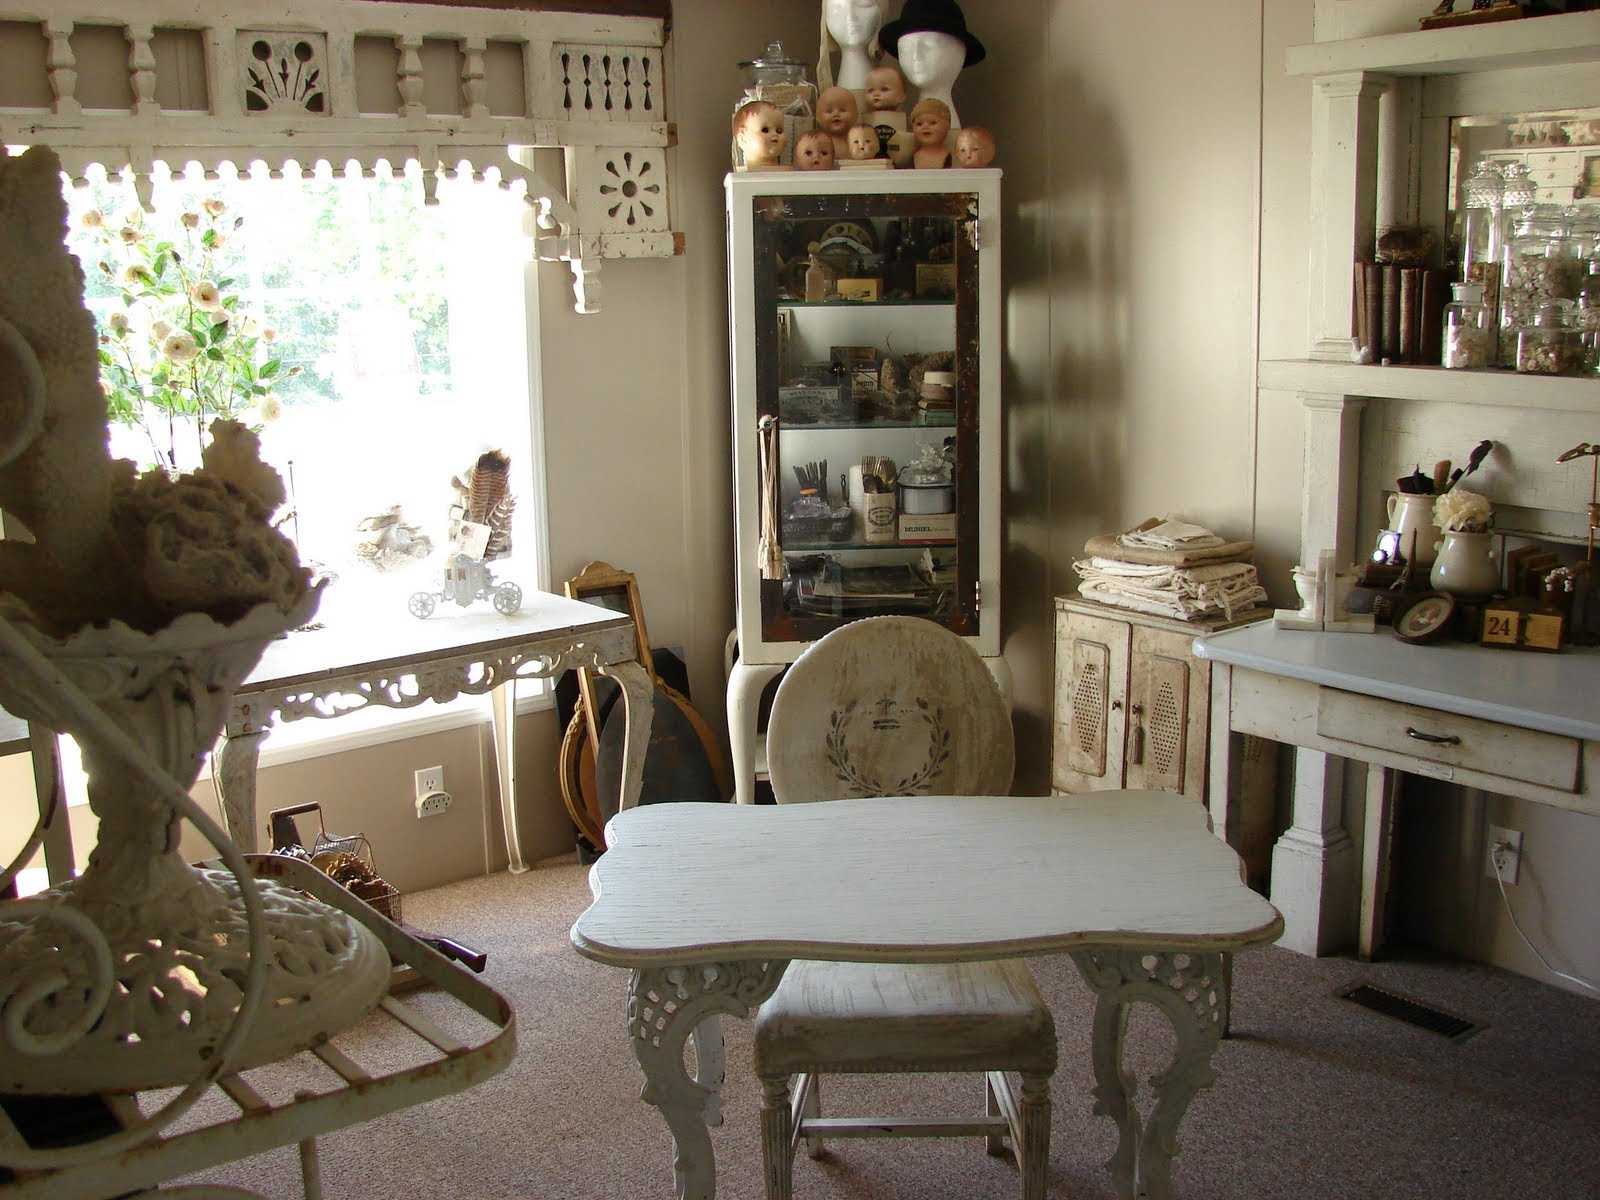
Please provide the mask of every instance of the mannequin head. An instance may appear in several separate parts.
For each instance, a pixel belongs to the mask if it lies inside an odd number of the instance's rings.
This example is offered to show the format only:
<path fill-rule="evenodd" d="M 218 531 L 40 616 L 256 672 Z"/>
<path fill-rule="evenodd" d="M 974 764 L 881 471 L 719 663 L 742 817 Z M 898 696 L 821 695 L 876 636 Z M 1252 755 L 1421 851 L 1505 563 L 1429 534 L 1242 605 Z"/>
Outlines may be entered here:
<path fill-rule="evenodd" d="M 967 47 L 961 39 L 951 34 L 927 30 L 901 33 L 897 48 L 897 56 L 906 79 L 923 91 L 949 92 L 967 61 Z"/>
<path fill-rule="evenodd" d="M 850 159 L 855 160 L 869 160 L 877 157 L 880 150 L 880 138 L 875 128 L 868 125 L 857 125 L 851 128 L 847 136 Z"/>
<path fill-rule="evenodd" d="M 988 129 L 980 126 L 970 126 L 963 129 L 957 134 L 954 151 L 955 165 L 962 168 L 981 168 L 989 166 L 995 158 L 996 146 L 992 135 Z"/>
<path fill-rule="evenodd" d="M 832 170 L 835 166 L 834 142 L 831 134 L 823 130 L 811 130 L 801 135 L 796 144 L 794 163 L 797 170 L 807 171 L 816 170 Z"/>
<path fill-rule="evenodd" d="M 825 89 L 836 83 L 854 89 L 861 89 L 866 72 L 880 55 L 876 36 L 883 22 L 881 0 L 822 0 L 820 48 L 817 75 L 819 87 Z M 836 78 L 832 60 L 835 51 L 839 51 L 840 63 Z"/>
<path fill-rule="evenodd" d="M 859 117 L 858 104 L 853 93 L 844 87 L 834 86 L 822 92 L 817 101 L 817 123 L 819 127 L 837 138 L 842 138 L 853 125 L 857 123 Z"/>
<path fill-rule="evenodd" d="M 786 134 L 783 113 L 774 105 L 765 101 L 752 101 L 740 107 L 733 119 L 733 134 L 746 166 L 773 166 L 779 164 L 786 140 Z"/>
<path fill-rule="evenodd" d="M 925 98 L 916 105 L 912 112 L 910 122 L 914 138 L 919 147 L 943 146 L 950 132 L 951 114 L 949 106 L 937 99 Z"/>
<path fill-rule="evenodd" d="M 874 111 L 897 111 L 901 109 L 907 98 L 904 78 L 898 69 L 891 65 L 882 65 L 868 72 L 865 91 L 869 108 Z"/>

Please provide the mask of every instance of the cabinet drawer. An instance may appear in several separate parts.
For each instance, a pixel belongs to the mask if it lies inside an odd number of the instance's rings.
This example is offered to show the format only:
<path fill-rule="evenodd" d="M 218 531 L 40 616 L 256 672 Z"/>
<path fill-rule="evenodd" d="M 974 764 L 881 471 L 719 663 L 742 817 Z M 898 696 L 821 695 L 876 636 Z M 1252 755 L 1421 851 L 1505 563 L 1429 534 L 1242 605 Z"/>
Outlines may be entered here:
<path fill-rule="evenodd" d="M 1408 755 L 1429 762 L 1463 768 L 1569 792 L 1577 791 L 1581 744 L 1575 739 L 1323 687 L 1318 697 L 1317 732 L 1321 736 Z"/>

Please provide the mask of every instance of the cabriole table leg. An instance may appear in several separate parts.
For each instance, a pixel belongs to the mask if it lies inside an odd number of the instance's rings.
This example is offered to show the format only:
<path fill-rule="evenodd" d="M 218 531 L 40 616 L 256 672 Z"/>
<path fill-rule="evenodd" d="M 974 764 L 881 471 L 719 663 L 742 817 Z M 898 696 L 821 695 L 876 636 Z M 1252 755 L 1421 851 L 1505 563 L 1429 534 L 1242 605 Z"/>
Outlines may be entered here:
<path fill-rule="evenodd" d="M 774 991 L 787 966 L 785 959 L 765 962 L 716 963 L 643 969 L 633 972 L 627 1011 L 628 1029 L 634 1052 L 647 1079 L 641 1097 L 660 1110 L 673 1136 L 676 1195 L 681 1200 L 713 1200 L 716 1193 L 715 1162 L 707 1126 L 714 1088 L 689 1076 L 682 1059 L 686 1039 L 719 1013 L 742 1017 Z"/>
<path fill-rule="evenodd" d="M 1094 1113 L 1111 1117 L 1119 1127 L 1118 1147 L 1108 1165 L 1119 1196 L 1126 1200 L 1171 1200 L 1171 1160 L 1179 1149 L 1177 1131 L 1193 1095 L 1215 1082 L 1210 1060 L 1227 1025 L 1228 999 L 1223 955 L 1107 948 L 1073 952 L 1072 957 L 1096 995 L 1093 1058 L 1096 1080 Z M 1177 1034 L 1173 1063 L 1151 1080 L 1157 1100 L 1148 1121 L 1142 1123 L 1133 1101 L 1138 1082 L 1122 1068 L 1122 1055 L 1129 1009 L 1142 1000 L 1164 1011 Z"/>

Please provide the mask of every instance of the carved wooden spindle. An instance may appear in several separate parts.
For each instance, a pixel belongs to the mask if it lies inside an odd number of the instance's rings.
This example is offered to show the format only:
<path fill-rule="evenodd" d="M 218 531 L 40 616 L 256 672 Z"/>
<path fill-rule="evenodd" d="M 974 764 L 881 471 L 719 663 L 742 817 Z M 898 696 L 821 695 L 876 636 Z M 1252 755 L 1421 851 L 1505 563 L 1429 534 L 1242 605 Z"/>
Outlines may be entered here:
<path fill-rule="evenodd" d="M 153 27 L 147 24 L 131 24 L 125 27 L 125 34 L 129 44 L 128 66 L 130 82 L 134 100 L 133 111 L 137 116 L 160 112 L 160 105 L 156 98 L 156 62 L 152 47 Z"/>
<path fill-rule="evenodd" d="M 69 40 L 74 27 L 70 20 L 52 17 L 45 20 L 44 29 L 48 42 L 46 65 L 48 79 L 54 99 L 53 111 L 58 115 L 75 116 L 81 113 L 81 106 L 75 94 L 77 81 L 76 58 Z"/>
<path fill-rule="evenodd" d="M 463 38 L 460 44 L 463 54 L 462 77 L 462 94 L 464 102 L 464 115 L 469 118 L 481 118 L 490 115 L 486 100 L 486 91 L 484 55 L 486 48 L 486 39 L 479 37 Z"/>
<path fill-rule="evenodd" d="M 425 107 L 422 101 L 423 81 L 420 54 L 422 37 L 414 35 L 403 35 L 396 38 L 396 45 L 400 52 L 400 56 L 397 75 L 398 89 L 401 99 L 399 115 L 403 117 L 420 117 L 425 115 Z"/>

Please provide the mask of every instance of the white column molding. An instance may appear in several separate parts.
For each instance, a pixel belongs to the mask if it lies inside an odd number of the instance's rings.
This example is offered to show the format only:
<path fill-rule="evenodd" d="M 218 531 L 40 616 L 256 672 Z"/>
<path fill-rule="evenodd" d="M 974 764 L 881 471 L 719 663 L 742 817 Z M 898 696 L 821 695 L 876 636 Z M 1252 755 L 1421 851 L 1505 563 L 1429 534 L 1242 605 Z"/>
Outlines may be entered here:
<path fill-rule="evenodd" d="M 490 115 L 485 101 L 486 91 L 484 56 L 488 43 L 484 37 L 468 37 L 461 40 L 460 45 L 462 53 L 462 75 L 461 90 L 463 101 L 463 115 L 469 119 L 480 119 Z"/>
<path fill-rule="evenodd" d="M 1420 203 L 1418 153 L 1421 141 L 1421 80 L 1415 77 L 1397 77 L 1389 80 L 1380 99 L 1377 153 L 1377 178 L 1375 200 L 1375 228 L 1379 233 L 1400 225 L 1414 225 L 1419 221 Z"/>
<path fill-rule="evenodd" d="M 422 102 L 423 86 L 422 67 L 420 53 L 423 39 L 418 35 L 401 35 L 394 40 L 399 53 L 397 84 L 401 100 L 398 115 L 402 117 L 423 117 L 427 113 Z"/>
<path fill-rule="evenodd" d="M 153 26 L 146 24 L 131 24 L 124 28 L 129 46 L 129 78 L 133 98 L 133 111 L 136 116 L 153 115 L 160 112 L 160 106 L 156 99 L 156 62 L 151 44 L 154 33 Z"/>
<path fill-rule="evenodd" d="M 1322 550 L 1335 551 L 1335 563 L 1342 566 L 1354 560 L 1360 452 L 1360 422 L 1367 400 L 1351 396 L 1302 393 L 1300 399 L 1303 410 L 1303 477 L 1300 563 L 1314 570 Z"/>
<path fill-rule="evenodd" d="M 45 20 L 43 27 L 48 44 L 46 64 L 47 75 L 54 99 L 53 110 L 57 116 L 74 117 L 81 113 L 81 106 L 76 97 L 77 72 L 75 54 L 70 45 L 73 22 L 69 19 L 52 17 Z"/>
<path fill-rule="evenodd" d="M 1283 916 L 1285 927 L 1278 944 L 1303 954 L 1319 956 L 1337 951 L 1350 943 L 1354 932 L 1355 873 L 1357 861 L 1353 842 L 1343 827 L 1344 760 L 1316 750 L 1296 749 L 1292 824 L 1273 848 L 1270 900 Z"/>
<path fill-rule="evenodd" d="M 1312 132 L 1310 306 L 1310 357 L 1348 362 L 1353 311 L 1353 247 L 1371 246 L 1375 237 L 1377 196 L 1379 100 L 1391 79 L 1364 71 L 1318 77 L 1314 82 Z"/>

